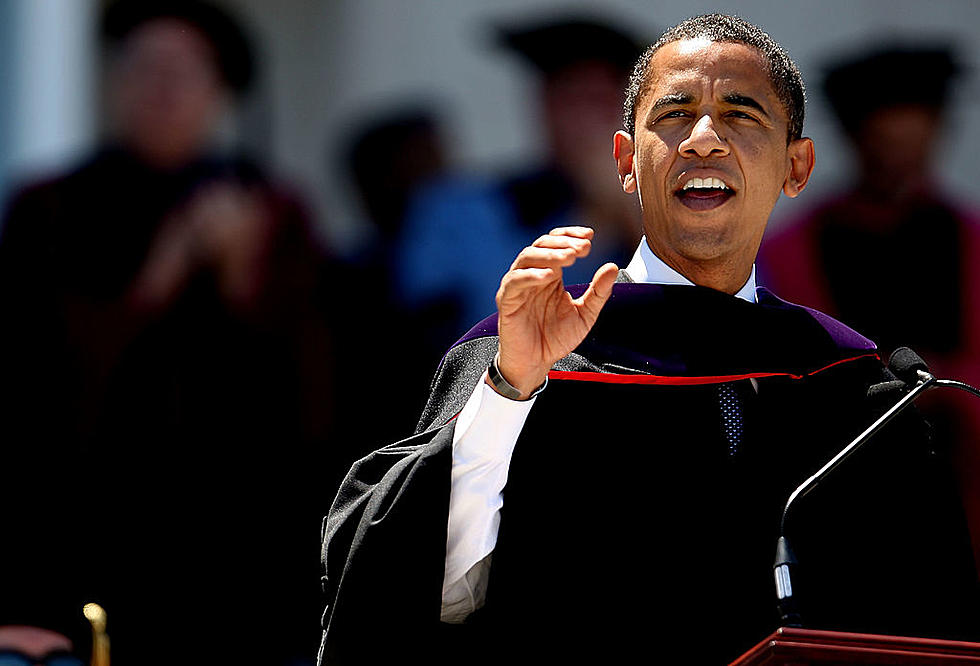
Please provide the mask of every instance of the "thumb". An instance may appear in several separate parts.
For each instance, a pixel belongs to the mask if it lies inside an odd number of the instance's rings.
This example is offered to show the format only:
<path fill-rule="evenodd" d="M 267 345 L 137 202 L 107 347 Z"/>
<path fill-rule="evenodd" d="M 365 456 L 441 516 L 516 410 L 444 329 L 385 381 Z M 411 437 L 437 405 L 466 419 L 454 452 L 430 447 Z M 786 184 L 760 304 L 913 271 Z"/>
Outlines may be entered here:
<path fill-rule="evenodd" d="M 576 302 L 590 315 L 594 321 L 612 293 L 612 288 L 619 271 L 618 266 L 613 263 L 606 263 L 597 270 L 588 288 Z"/>

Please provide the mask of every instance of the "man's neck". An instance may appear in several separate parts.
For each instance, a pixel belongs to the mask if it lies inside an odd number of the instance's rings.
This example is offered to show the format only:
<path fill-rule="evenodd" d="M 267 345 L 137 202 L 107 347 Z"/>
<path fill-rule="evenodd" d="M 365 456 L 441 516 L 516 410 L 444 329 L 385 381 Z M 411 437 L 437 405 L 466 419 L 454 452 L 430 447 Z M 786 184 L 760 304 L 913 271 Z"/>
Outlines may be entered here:
<path fill-rule="evenodd" d="M 708 287 L 731 294 L 750 302 L 755 302 L 755 293 L 756 281 L 754 264 L 750 270 L 749 275 L 735 288 L 731 290 L 718 289 L 709 283 L 698 282 L 670 265 L 652 251 L 644 237 L 628 266 L 626 271 L 635 282 L 642 282 L 660 284 L 689 285 L 698 285 Z"/>

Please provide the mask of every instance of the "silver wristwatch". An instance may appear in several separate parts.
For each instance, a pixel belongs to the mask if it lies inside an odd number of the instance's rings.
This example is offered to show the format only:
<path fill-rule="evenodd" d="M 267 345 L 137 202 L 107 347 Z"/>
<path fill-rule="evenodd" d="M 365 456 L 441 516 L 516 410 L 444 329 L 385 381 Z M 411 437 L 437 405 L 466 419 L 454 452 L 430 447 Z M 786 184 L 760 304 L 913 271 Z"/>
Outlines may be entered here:
<path fill-rule="evenodd" d="M 487 371 L 490 382 L 498 393 L 507 398 L 513 400 L 519 400 L 521 396 L 521 391 L 509 383 L 501 374 L 498 365 L 499 351 L 491 361 Z M 538 394 L 545 389 L 548 383 L 548 378 L 546 377 L 544 383 L 532 392 L 527 399 L 533 398 Z"/>

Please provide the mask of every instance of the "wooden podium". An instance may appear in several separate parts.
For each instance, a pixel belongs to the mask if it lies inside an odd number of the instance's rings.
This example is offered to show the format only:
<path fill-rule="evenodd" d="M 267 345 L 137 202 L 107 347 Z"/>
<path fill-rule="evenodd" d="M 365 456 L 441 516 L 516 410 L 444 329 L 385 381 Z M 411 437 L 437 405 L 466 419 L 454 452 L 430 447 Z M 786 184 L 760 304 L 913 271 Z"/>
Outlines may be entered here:
<path fill-rule="evenodd" d="M 780 628 L 730 665 L 732 666 L 792 666 L 870 664 L 907 665 L 923 665 L 980 664 L 980 643 L 941 640 L 788 628 Z"/>

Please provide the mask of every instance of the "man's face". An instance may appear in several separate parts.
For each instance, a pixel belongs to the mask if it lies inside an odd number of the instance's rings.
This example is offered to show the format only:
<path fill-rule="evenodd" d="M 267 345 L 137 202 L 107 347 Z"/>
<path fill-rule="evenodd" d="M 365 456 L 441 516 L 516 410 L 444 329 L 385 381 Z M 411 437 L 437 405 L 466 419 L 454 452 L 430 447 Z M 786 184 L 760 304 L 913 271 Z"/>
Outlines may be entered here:
<path fill-rule="evenodd" d="M 615 195 L 616 183 L 610 176 L 606 153 L 609 137 L 619 126 L 621 116 L 624 78 L 619 71 L 606 63 L 586 61 L 572 65 L 551 76 L 544 86 L 543 105 L 545 126 L 549 134 L 549 142 L 555 162 L 574 182 L 578 190 L 587 191 L 612 183 L 611 195 Z"/>
<path fill-rule="evenodd" d="M 196 156 L 208 139 L 222 109 L 224 101 L 224 91 L 211 45 L 200 31 L 178 19 L 157 18 L 135 28 L 122 45 L 113 71 L 111 98 L 116 121 L 124 142 L 150 163 L 167 168 L 177 167 Z"/>
<path fill-rule="evenodd" d="M 927 188 L 932 156 L 936 148 L 942 117 L 937 109 L 922 105 L 908 104 L 887 106 L 870 113 L 861 125 L 860 132 L 853 138 L 861 168 L 861 186 L 864 191 L 881 201 L 899 204 L 911 194 L 916 194 Z"/>
<path fill-rule="evenodd" d="M 645 233 L 653 251 L 669 265 L 697 283 L 734 294 L 749 276 L 770 212 L 782 191 L 795 197 L 804 187 L 814 164 L 812 143 L 808 138 L 787 143 L 787 113 L 769 82 L 765 60 L 757 50 L 747 45 L 695 39 L 672 42 L 658 50 L 650 61 L 650 87 L 638 104 L 634 137 L 617 132 L 614 149 L 624 190 L 639 192 Z"/>

